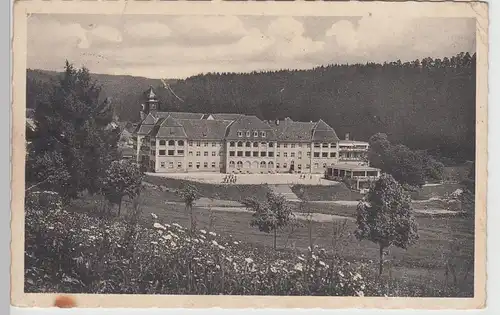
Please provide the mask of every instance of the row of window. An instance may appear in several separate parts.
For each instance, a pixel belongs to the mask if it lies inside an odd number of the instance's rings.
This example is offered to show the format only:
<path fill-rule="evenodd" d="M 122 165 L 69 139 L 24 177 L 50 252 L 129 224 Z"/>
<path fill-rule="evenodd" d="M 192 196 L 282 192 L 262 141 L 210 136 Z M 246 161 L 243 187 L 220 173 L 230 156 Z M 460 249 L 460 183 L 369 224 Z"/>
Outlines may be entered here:
<path fill-rule="evenodd" d="M 172 162 L 160 162 L 160 166 L 161 168 L 165 168 L 168 163 L 168 168 L 173 169 L 174 167 L 174 163 Z M 193 166 L 193 162 L 189 162 L 188 164 L 188 168 L 193 168 L 194 165 L 197 169 L 199 169 L 201 168 L 201 162 L 196 162 Z M 209 168 L 209 164 L 208 162 L 204 162 L 203 164 L 203 168 Z M 177 168 L 180 169 L 182 168 L 182 162 L 177 162 Z M 216 168 L 216 162 L 213 162 L 210 164 L 211 168 Z M 224 165 L 223 163 L 219 163 L 219 167 L 223 167 Z"/>
<path fill-rule="evenodd" d="M 229 151 L 229 156 L 232 157 L 236 156 L 241 157 L 245 156 L 246 157 L 252 157 L 250 156 L 257 157 L 274 157 L 274 152 L 271 152 L 261 151 L 259 155 L 259 151 L 252 151 L 254 152 L 248 151 L 244 151 L 246 152 L 240 151 Z"/>
<path fill-rule="evenodd" d="M 220 156 L 221 154 L 221 152 L 219 151 L 212 151 L 211 154 L 211 156 Z M 209 152 L 208 151 L 204 151 L 202 155 L 206 157 L 209 156 Z M 196 151 L 196 156 L 201 156 L 201 152 L 200 151 Z M 193 156 L 193 151 L 189 151 L 188 154 L 189 156 Z"/>
<path fill-rule="evenodd" d="M 265 138 L 266 136 L 266 132 L 264 131 L 256 131 L 251 132 L 250 130 L 242 131 L 244 130 L 238 130 L 237 133 L 238 137 L 243 137 L 244 134 L 247 137 L 251 137 L 252 133 L 254 138 L 259 137 L 259 133 L 260 135 L 260 137 Z"/>
<path fill-rule="evenodd" d="M 252 142 L 254 143 L 248 141 L 246 142 L 241 141 L 235 142 L 236 141 L 232 141 L 228 143 L 230 147 L 236 147 L 234 146 L 241 147 L 258 147 L 260 143 L 256 142 Z M 298 143 L 277 143 L 276 146 L 278 148 L 282 147 L 285 148 L 289 148 L 287 147 L 294 148 L 302 148 L 303 144 L 305 147 L 309 148 L 311 147 L 311 143 L 304 143 L 306 144 Z M 317 148 L 335 148 L 337 147 L 336 143 L 314 143 L 314 147 Z M 274 147 L 274 143 L 272 142 L 266 143 L 268 142 L 261 142 L 260 145 L 264 147 Z"/>
<path fill-rule="evenodd" d="M 235 168 L 235 167 L 239 169 L 242 168 L 274 168 L 274 163 L 271 161 L 268 162 L 262 161 L 260 163 L 256 161 L 253 162 L 247 161 L 243 163 L 242 161 L 238 161 L 235 163 L 234 161 L 230 161 L 229 164 L 229 168 Z M 290 167 L 294 167 L 296 165 L 292 162 L 289 166 L 287 163 L 283 163 L 281 168 L 286 169 Z M 302 164 L 297 164 L 297 169 L 300 170 L 302 169 Z M 319 168 L 319 163 L 315 163 L 313 164 L 314 168 Z M 305 167 L 306 169 L 310 169 L 311 165 L 306 163 Z M 323 163 L 322 165 L 323 169 L 327 167 L 327 163 Z M 279 169 L 280 167 L 280 163 L 276 163 L 276 168 Z"/>
<path fill-rule="evenodd" d="M 241 157 L 245 156 L 246 157 L 267 157 L 274 157 L 274 152 L 268 152 L 262 151 L 261 150 L 260 155 L 258 151 L 252 151 L 254 152 L 248 151 L 229 151 L 229 156 L 232 157 L 236 156 Z M 331 158 L 335 158 L 336 156 L 336 152 L 329 152 L 331 153 L 325 152 L 314 152 L 314 157 L 317 158 L 326 158 L 330 157 Z M 296 153 L 294 152 L 290 152 L 290 157 L 294 158 L 295 156 L 296 158 Z M 283 152 L 283 157 L 287 158 L 289 156 L 288 152 Z M 298 154 L 297 155 L 299 159 L 302 158 L 302 152 L 298 152 Z M 281 153 L 280 152 L 276 152 L 276 157 L 280 157 Z M 307 152 L 307 157 L 311 156 L 311 152 Z"/>
<path fill-rule="evenodd" d="M 232 140 L 229 144 L 230 147 L 244 147 L 242 146 L 249 147 L 258 147 L 260 143 L 256 142 L 245 142 L 240 141 L 236 142 Z M 285 143 L 281 144 L 279 142 L 276 146 L 279 148 L 281 147 L 286 148 L 290 147 L 291 148 L 302 148 L 303 143 L 290 143 L 292 144 Z M 336 143 L 314 143 L 314 148 L 336 148 Z M 275 147 L 273 142 L 266 143 L 268 142 L 260 142 L 261 146 L 266 147 Z M 167 145 L 167 140 L 159 140 L 159 145 L 163 146 Z M 175 140 L 169 140 L 168 142 L 168 146 L 175 146 Z M 184 146 L 184 140 L 178 140 L 177 143 L 178 146 Z M 210 142 L 203 142 L 203 147 L 208 147 Z M 218 142 L 211 142 L 211 147 L 216 147 Z M 200 147 L 202 143 L 201 141 L 196 141 L 196 146 Z M 156 141 L 152 140 L 150 145 L 154 146 L 156 145 Z M 311 143 L 305 143 L 306 147 L 309 148 L 311 147 Z M 193 146 L 194 142 L 189 140 L 189 146 Z"/>

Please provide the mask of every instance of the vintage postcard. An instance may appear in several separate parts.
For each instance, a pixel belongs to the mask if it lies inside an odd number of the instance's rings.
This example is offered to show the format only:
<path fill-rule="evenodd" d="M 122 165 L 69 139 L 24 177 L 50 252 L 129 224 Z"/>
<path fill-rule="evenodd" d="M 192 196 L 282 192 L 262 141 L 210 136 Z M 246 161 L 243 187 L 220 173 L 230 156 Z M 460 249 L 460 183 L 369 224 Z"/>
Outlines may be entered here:
<path fill-rule="evenodd" d="M 469 309 L 485 307 L 486 245 L 488 4 L 477 2 L 285 2 L 17 1 L 14 6 L 13 57 L 12 305 L 27 307 L 51 307 L 55 303 L 85 307 L 253 308 L 374 308 Z"/>

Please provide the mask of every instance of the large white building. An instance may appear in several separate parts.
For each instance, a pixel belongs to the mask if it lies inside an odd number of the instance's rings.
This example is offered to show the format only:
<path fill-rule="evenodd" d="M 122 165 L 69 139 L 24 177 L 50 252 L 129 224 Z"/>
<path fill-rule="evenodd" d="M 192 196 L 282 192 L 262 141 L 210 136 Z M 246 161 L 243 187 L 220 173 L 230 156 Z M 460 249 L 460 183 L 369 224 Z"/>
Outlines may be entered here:
<path fill-rule="evenodd" d="M 299 122 L 289 119 L 270 121 L 264 121 L 255 116 L 226 113 L 209 114 L 181 112 L 159 112 L 159 102 L 152 88 L 146 92 L 146 102 L 142 105 L 141 116 L 142 121 L 137 127 L 134 134 L 134 148 L 136 160 L 144 165 L 147 170 L 155 172 L 211 172 L 236 173 L 324 173 L 330 165 L 366 165 L 365 158 L 369 143 L 349 140 L 347 135 L 345 140 L 340 140 L 333 128 L 322 120 L 315 122 Z"/>

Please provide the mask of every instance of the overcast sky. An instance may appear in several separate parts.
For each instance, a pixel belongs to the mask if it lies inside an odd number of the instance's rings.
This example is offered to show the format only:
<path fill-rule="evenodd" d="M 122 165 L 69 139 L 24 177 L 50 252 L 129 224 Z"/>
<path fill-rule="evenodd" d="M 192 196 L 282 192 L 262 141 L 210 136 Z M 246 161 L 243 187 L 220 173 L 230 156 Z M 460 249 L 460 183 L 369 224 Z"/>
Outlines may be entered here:
<path fill-rule="evenodd" d="M 449 18 L 391 19 L 372 17 L 344 17 L 211 16 L 105 15 L 73 15 L 39 14 L 30 16 L 28 22 L 28 68 L 61 71 L 66 58 L 76 66 L 85 65 L 93 73 L 125 74 L 157 78 L 183 78 L 205 72 L 243 72 L 280 69 L 305 69 L 332 63 L 380 62 L 400 59 L 404 61 L 429 57 L 443 58 L 460 52 L 475 52 L 475 19 Z"/>

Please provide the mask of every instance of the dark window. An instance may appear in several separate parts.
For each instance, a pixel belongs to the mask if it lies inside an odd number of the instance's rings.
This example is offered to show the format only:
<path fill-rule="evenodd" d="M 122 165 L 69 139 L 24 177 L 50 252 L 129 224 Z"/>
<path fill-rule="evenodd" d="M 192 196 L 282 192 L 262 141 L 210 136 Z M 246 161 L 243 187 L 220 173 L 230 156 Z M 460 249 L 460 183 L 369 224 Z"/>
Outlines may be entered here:
<path fill-rule="evenodd" d="M 323 143 L 322 146 L 324 148 L 328 148 L 329 146 L 329 144 L 327 143 Z"/>
<path fill-rule="evenodd" d="M 238 157 L 242 157 L 243 155 L 243 151 L 237 151 L 237 155 Z"/>
<path fill-rule="evenodd" d="M 271 157 L 275 156 L 274 155 L 274 152 L 268 152 L 268 156 Z"/>
<path fill-rule="evenodd" d="M 245 151 L 245 155 L 246 157 L 250 157 L 251 156 L 251 152 L 249 151 Z"/>
<path fill-rule="evenodd" d="M 258 147 L 258 142 L 253 142 L 253 147 Z"/>
<path fill-rule="evenodd" d="M 266 155 L 266 152 L 264 151 L 265 152 L 260 152 L 260 156 L 263 157 L 267 156 Z"/>
<path fill-rule="evenodd" d="M 174 146 L 175 145 L 175 141 L 173 140 L 169 140 L 168 143 L 169 146 Z"/>
<path fill-rule="evenodd" d="M 322 152 L 322 156 L 323 158 L 327 158 L 328 156 L 328 152 Z"/>
<path fill-rule="evenodd" d="M 314 157 L 316 157 L 316 158 L 320 156 L 320 153 L 318 152 L 314 152 Z"/>
<path fill-rule="evenodd" d="M 235 142 L 233 141 L 230 142 L 230 147 L 234 147 L 235 146 Z"/>
<path fill-rule="evenodd" d="M 166 145 L 166 141 L 165 140 L 161 140 L 160 139 L 159 144 L 163 146 Z"/>
<path fill-rule="evenodd" d="M 330 157 L 336 157 L 336 153 L 335 152 L 331 152 L 330 155 Z"/>
<path fill-rule="evenodd" d="M 238 147 L 243 147 L 243 142 L 239 141 L 237 144 Z"/>
<path fill-rule="evenodd" d="M 251 147 L 251 143 L 250 142 L 246 142 L 245 146 L 247 147 Z"/>
<path fill-rule="evenodd" d="M 271 148 L 274 147 L 274 143 L 270 142 L 268 146 Z"/>
<path fill-rule="evenodd" d="M 175 151 L 176 150 L 168 150 L 168 154 L 169 156 L 173 156 Z"/>
<path fill-rule="evenodd" d="M 179 140 L 178 143 L 179 146 L 184 146 L 184 141 L 183 140 Z"/>
<path fill-rule="evenodd" d="M 259 152 L 257 151 L 253 151 L 253 157 L 258 157 L 259 156 Z"/>
<path fill-rule="evenodd" d="M 166 152 L 166 150 L 159 150 L 159 155 L 161 156 L 165 156 Z"/>
<path fill-rule="evenodd" d="M 184 155 L 184 150 L 177 150 L 177 154 L 180 155 Z"/>
<path fill-rule="evenodd" d="M 229 156 L 233 157 L 234 155 L 235 157 L 235 151 L 229 151 Z"/>

